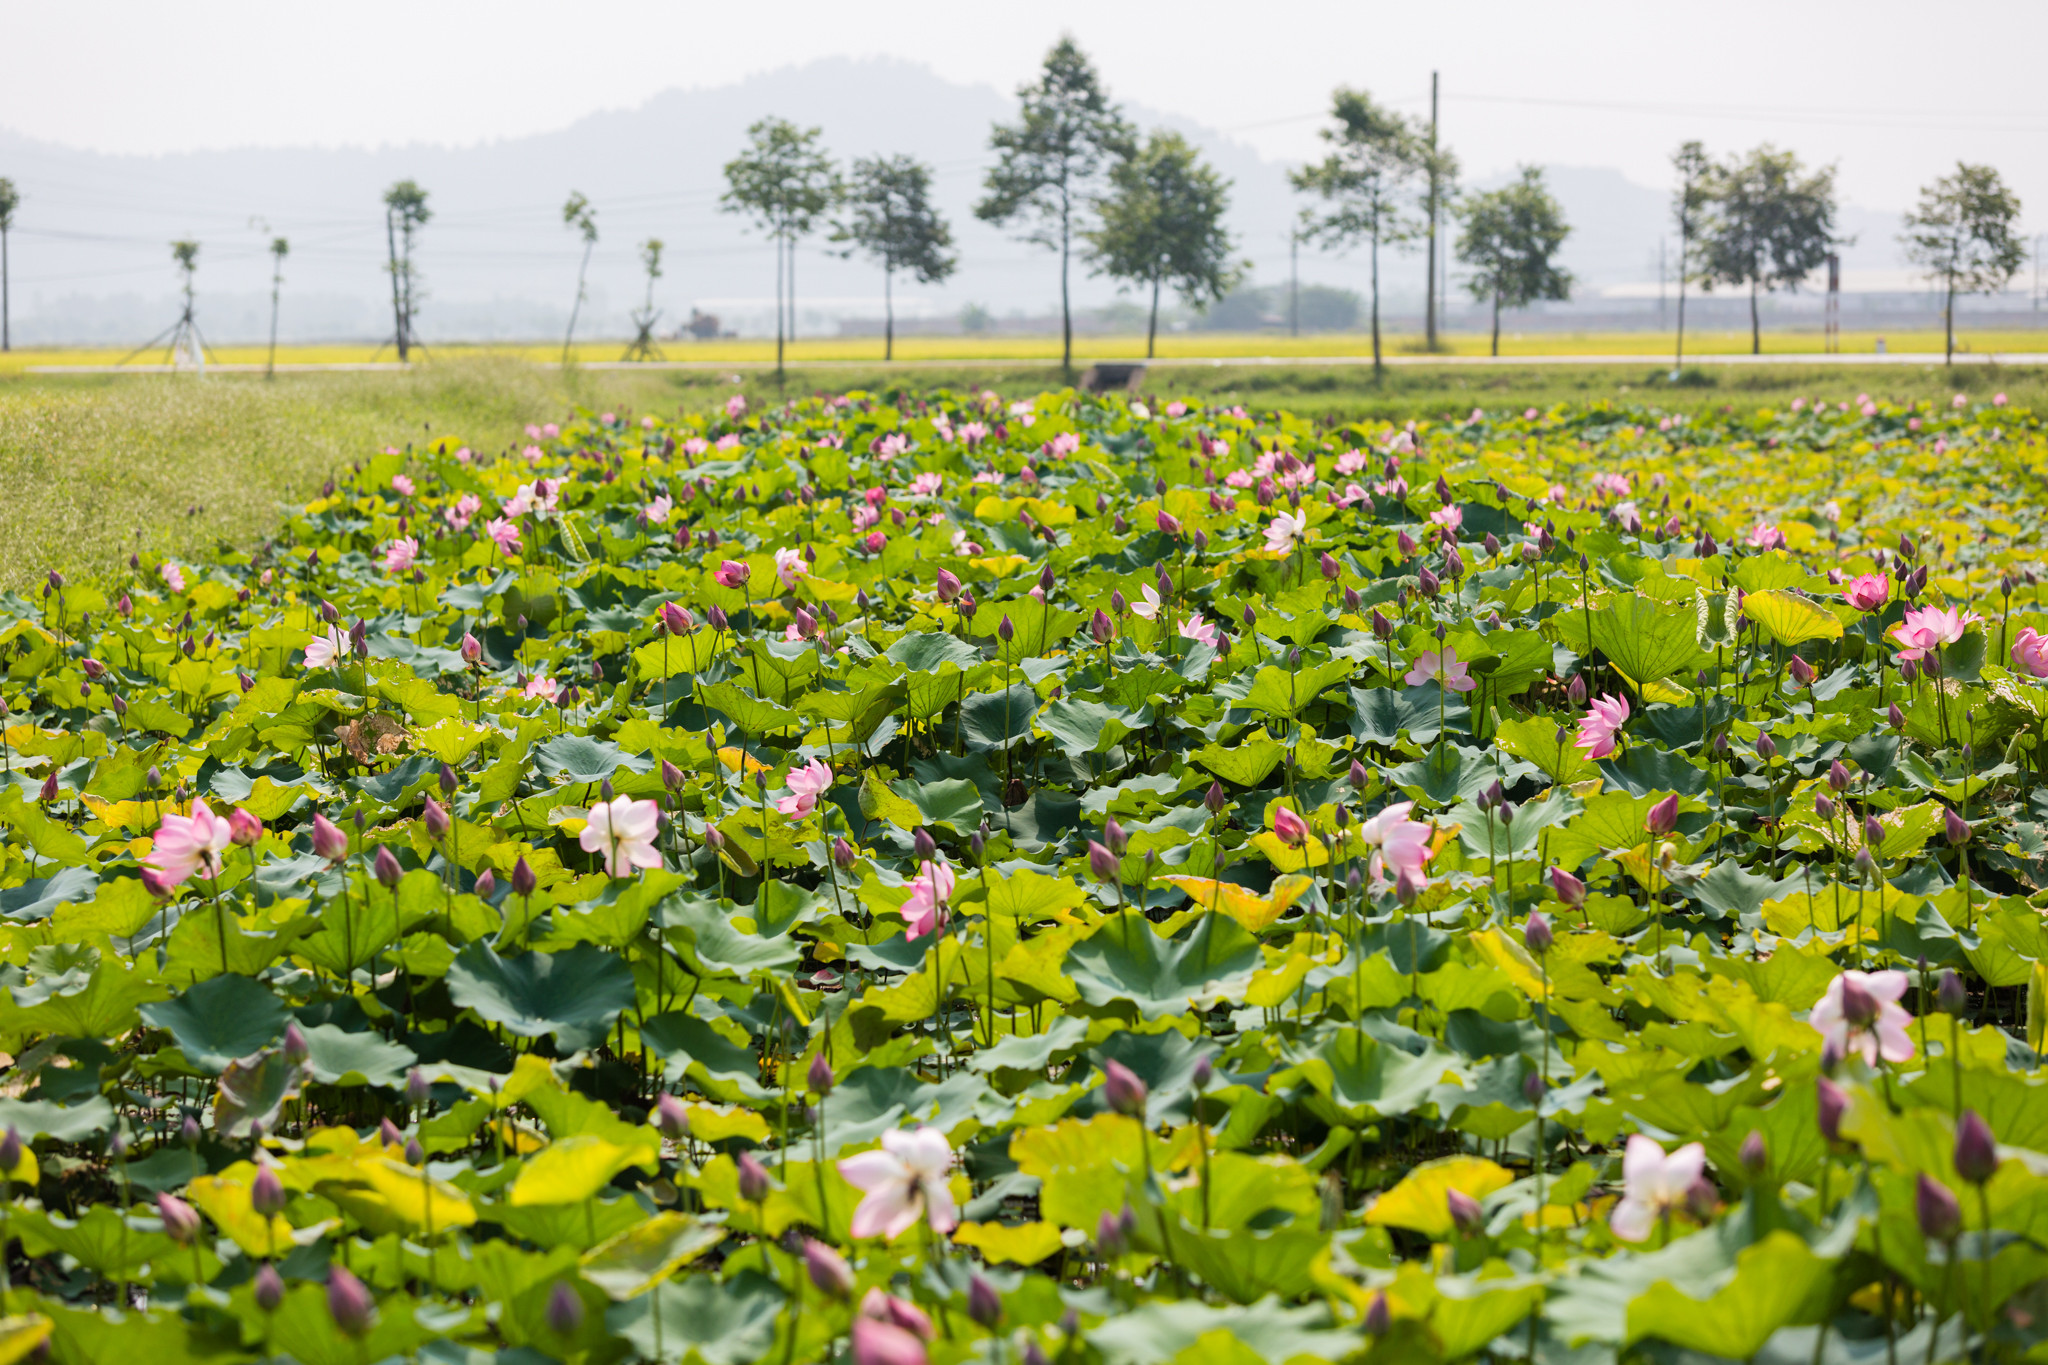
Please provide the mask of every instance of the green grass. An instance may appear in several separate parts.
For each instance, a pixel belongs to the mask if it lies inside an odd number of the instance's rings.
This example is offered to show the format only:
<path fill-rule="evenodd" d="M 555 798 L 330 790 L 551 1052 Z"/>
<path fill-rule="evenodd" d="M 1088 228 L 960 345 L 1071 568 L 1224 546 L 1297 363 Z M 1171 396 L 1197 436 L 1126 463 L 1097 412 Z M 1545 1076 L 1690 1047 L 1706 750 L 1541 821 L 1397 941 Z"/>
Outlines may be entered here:
<path fill-rule="evenodd" d="M 733 376 L 707 371 L 557 371 L 502 356 L 436 362 L 406 373 L 288 375 L 267 382 L 256 376 L 0 376 L 0 589 L 23 590 L 54 567 L 73 579 L 98 580 L 135 550 L 189 555 L 218 545 L 249 546 L 312 494 L 331 472 L 370 451 L 451 434 L 483 450 L 519 441 L 523 424 L 561 416 L 574 406 L 637 412 L 707 404 L 740 389 L 759 405 L 786 394 L 849 390 L 991 389 L 1007 397 L 1060 385 L 1058 367 L 938 365 L 909 374 L 875 368 L 792 369 L 781 386 L 765 372 Z M 1783 402 L 1796 395 L 1849 399 L 1864 391 L 1899 402 L 2005 390 L 2016 405 L 2048 408 L 2048 369 L 1786 366 L 1689 370 L 1684 384 L 1673 385 L 1653 366 L 1434 367 L 1390 369 L 1379 383 L 1361 366 L 1226 366 L 1155 369 L 1142 387 L 1159 401 L 1178 396 L 1288 410 L 1331 421 L 1463 415 L 1475 406 L 1517 408 L 1606 397 L 1679 411 Z"/>

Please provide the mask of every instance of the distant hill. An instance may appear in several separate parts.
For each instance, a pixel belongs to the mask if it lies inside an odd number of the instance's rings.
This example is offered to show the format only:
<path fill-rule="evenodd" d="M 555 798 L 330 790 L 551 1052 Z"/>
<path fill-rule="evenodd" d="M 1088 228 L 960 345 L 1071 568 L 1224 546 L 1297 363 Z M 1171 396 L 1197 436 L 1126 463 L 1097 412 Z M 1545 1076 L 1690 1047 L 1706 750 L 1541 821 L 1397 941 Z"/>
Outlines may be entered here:
<path fill-rule="evenodd" d="M 602 239 L 593 259 L 582 333 L 620 335 L 643 290 L 636 245 L 650 235 L 666 241 L 666 273 L 654 291 L 668 329 L 700 307 L 745 332 L 772 330 L 773 254 L 734 217 L 717 211 L 723 170 L 756 119 L 774 114 L 820 128 L 836 157 L 909 151 L 936 165 L 939 200 L 953 222 L 962 269 L 943 289 L 898 289 L 899 308 L 908 316 L 954 316 L 972 302 L 999 316 L 1046 314 L 1056 296 L 1053 256 L 972 219 L 992 122 L 1015 114 L 1009 93 L 950 81 L 925 67 L 899 61 L 830 59 L 761 75 L 722 89 L 667 91 L 634 109 L 590 115 L 557 132 L 467 147 L 244 149 L 156 157 L 106 156 L 0 134 L 0 174 L 12 175 L 25 194 L 12 244 L 18 341 L 138 343 L 176 316 L 168 241 L 189 236 L 201 241 L 200 324 L 216 340 L 260 338 L 269 324 L 270 235 L 290 237 L 280 332 L 286 339 L 377 338 L 389 330 L 381 192 L 406 176 L 427 187 L 434 216 L 418 248 L 427 294 L 419 329 L 427 339 L 550 336 L 563 328 L 574 289 L 579 244 L 560 221 L 560 202 L 574 189 L 596 204 Z M 1655 278 L 1657 239 L 1664 231 L 1664 191 L 1635 185 L 1610 169 L 1558 167 L 1550 175 L 1576 229 L 1565 258 L 1589 288 Z M 1287 232 L 1300 205 L 1281 166 L 1215 130 L 1132 106 L 1135 122 L 1181 130 L 1234 182 L 1233 228 L 1258 280 L 1287 279 Z M 799 325 L 808 333 L 835 331 L 840 318 L 879 315 L 878 272 L 815 239 L 798 256 Z M 1420 309 L 1421 253 L 1386 252 L 1381 266 L 1389 311 Z M 1302 278 L 1363 290 L 1368 266 L 1362 250 L 1340 258 L 1303 252 Z M 1847 225 L 1862 237 L 1851 259 L 1891 264 L 1893 217 L 1850 213 Z M 1113 301 L 1115 289 L 1077 269 L 1077 298 L 1085 307 Z"/>

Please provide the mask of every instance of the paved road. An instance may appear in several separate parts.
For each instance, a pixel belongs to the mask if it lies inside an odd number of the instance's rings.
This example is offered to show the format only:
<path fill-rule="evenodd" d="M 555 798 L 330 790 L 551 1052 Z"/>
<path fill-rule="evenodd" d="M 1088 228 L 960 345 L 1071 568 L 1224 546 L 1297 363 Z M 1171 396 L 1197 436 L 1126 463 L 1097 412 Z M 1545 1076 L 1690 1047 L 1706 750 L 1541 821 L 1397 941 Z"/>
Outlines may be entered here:
<path fill-rule="evenodd" d="M 1384 357 L 1388 367 L 1526 367 L 1602 365 L 1663 367 L 1664 357 L 1649 355 L 1527 355 L 1494 357 L 1470 355 L 1423 355 L 1403 353 Z M 1844 354 L 1840 353 L 1714 354 L 1686 357 L 1686 365 L 1747 367 L 1782 365 L 1862 366 L 1926 366 L 1943 364 L 1942 353 Z M 1132 364 L 1162 369 L 1196 367 L 1350 367 L 1371 365 L 1370 355 L 1264 356 L 1128 358 L 1095 358 L 1077 361 L 1077 368 L 1095 364 Z M 790 369 L 920 369 L 967 366 L 1043 368 L 1055 363 L 1049 358 L 960 358 L 892 361 L 839 359 L 790 361 Z M 580 363 L 585 370 L 763 371 L 775 368 L 772 360 L 676 360 L 647 362 L 601 361 Z M 24 367 L 26 373 L 39 375 L 156 374 L 176 372 L 168 365 L 44 365 Z M 2048 352 L 1957 353 L 1958 364 L 2015 367 L 2048 365 Z M 394 362 L 368 363 L 280 363 L 275 368 L 279 373 L 399 371 L 411 367 Z M 244 374 L 265 372 L 264 364 L 210 364 L 208 372 Z"/>

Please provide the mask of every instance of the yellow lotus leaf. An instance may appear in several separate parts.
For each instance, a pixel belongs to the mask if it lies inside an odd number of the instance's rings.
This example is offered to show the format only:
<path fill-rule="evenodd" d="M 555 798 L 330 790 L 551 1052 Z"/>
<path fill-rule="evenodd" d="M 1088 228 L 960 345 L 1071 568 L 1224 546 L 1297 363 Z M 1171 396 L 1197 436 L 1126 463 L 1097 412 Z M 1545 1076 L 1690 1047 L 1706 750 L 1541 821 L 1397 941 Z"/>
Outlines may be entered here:
<path fill-rule="evenodd" d="M 602 1289 L 613 1300 L 624 1302 L 649 1291 L 680 1268 L 717 1244 L 726 1233 L 720 1224 L 703 1222 L 693 1215 L 670 1211 L 659 1213 L 587 1251 L 581 1263 L 583 1277 Z"/>
<path fill-rule="evenodd" d="M 1447 1237 L 1453 1230 L 1447 1196 L 1454 1189 L 1478 1201 L 1512 1183 L 1512 1175 L 1494 1162 L 1473 1156 L 1457 1156 L 1424 1163 L 1383 1195 L 1368 1210 L 1364 1219 L 1370 1225 L 1406 1228 L 1436 1239 Z"/>
<path fill-rule="evenodd" d="M 588 1134 L 561 1139 L 528 1160 L 513 1184 L 508 1201 L 514 1207 L 582 1202 L 594 1196 L 627 1166 L 638 1166 L 652 1174 L 658 1167 L 657 1155 L 643 1147 L 628 1147 Z"/>
<path fill-rule="evenodd" d="M 366 1184 L 381 1197 L 391 1212 L 410 1225 L 437 1232 L 450 1227 L 468 1227 L 476 1222 L 476 1211 L 467 1194 L 451 1184 L 430 1179 L 419 1169 L 387 1157 L 377 1157 L 359 1163 L 359 1169 Z"/>
<path fill-rule="evenodd" d="M 1262 896 L 1243 886 L 1201 877 L 1170 875 L 1158 879 L 1185 892 L 1197 906 L 1227 915 L 1249 932 L 1257 934 L 1272 926 L 1283 913 L 1311 889 L 1312 881 L 1307 876 L 1287 875 L 1275 879 L 1268 894 Z"/>
<path fill-rule="evenodd" d="M 295 1248 L 293 1224 L 281 1216 L 264 1217 L 253 1208 L 251 1190 L 256 1168 L 248 1162 L 239 1162 L 220 1175 L 199 1177 L 190 1182 L 184 1196 L 251 1257 L 269 1257 Z"/>
<path fill-rule="evenodd" d="M 731 772 L 740 773 L 744 767 L 745 774 L 769 771 L 770 767 L 738 747 L 726 746 L 717 751 L 720 762 Z"/>
<path fill-rule="evenodd" d="M 51 1319 L 37 1313 L 0 1317 L 0 1365 L 12 1365 L 28 1357 L 49 1339 L 54 1325 Z"/>
<path fill-rule="evenodd" d="M 1011 1225 L 989 1222 L 962 1223 L 952 1232 L 951 1239 L 955 1244 L 978 1249 L 985 1260 L 994 1263 L 1008 1263 L 1026 1266 L 1037 1265 L 1062 1249 L 1061 1230 L 1054 1224 L 1042 1221 Z"/>

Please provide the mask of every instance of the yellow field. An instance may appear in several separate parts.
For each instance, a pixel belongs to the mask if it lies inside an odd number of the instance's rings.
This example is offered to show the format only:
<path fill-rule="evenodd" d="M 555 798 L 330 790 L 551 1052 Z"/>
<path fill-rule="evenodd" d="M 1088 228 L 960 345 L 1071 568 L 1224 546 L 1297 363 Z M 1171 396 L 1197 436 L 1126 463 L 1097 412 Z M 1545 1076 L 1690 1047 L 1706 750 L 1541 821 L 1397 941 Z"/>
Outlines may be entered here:
<path fill-rule="evenodd" d="M 1371 353 L 1370 335 L 1332 334 L 1293 337 L 1277 334 L 1181 333 L 1159 338 L 1159 358 L 1365 357 Z M 898 363 L 969 362 L 1045 362 L 1059 357 L 1057 336 L 934 336 L 900 338 L 895 349 Z M 1671 335 L 1654 332 L 1510 333 L 1502 341 L 1503 356 L 1664 356 L 1670 354 Z M 666 343 L 664 350 L 670 361 L 759 364 L 775 359 L 772 339 Z M 791 365 L 837 362 L 875 363 L 882 357 L 880 338 L 809 338 L 789 345 L 786 355 Z M 122 348 L 49 348 L 0 353 L 0 375 L 35 366 L 114 365 L 128 353 Z M 279 347 L 280 364 L 356 364 L 394 361 L 394 352 L 367 345 L 336 344 Z M 1969 354 L 2048 351 L 2048 331 L 1975 332 L 1957 339 Z M 496 345 L 442 345 L 425 352 L 429 362 L 485 354 L 552 362 L 561 350 L 550 342 Z M 1136 358 L 1144 354 L 1143 336 L 1076 337 L 1075 354 L 1080 360 Z M 1741 355 L 1749 351 L 1746 331 L 1689 333 L 1687 355 Z M 1766 332 L 1763 349 L 1773 355 L 1808 355 L 1820 353 L 1823 339 L 1817 331 Z M 1943 343 L 1939 331 L 1884 333 L 1890 354 L 1940 352 Z M 577 345 L 572 354 L 582 363 L 617 361 L 625 346 L 620 340 L 604 340 Z M 229 345 L 214 353 L 219 362 L 244 365 L 264 363 L 266 347 Z M 1383 342 L 1387 355 L 1405 358 L 1422 356 L 1420 335 L 1390 333 Z M 1486 337 L 1454 334 L 1444 339 L 1447 354 L 1484 357 Z M 1876 333 L 1843 333 L 1840 349 L 1846 354 L 1873 355 Z M 162 359 L 152 354 L 138 364 Z"/>

